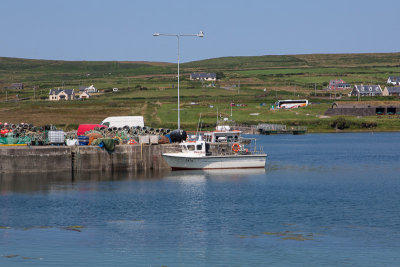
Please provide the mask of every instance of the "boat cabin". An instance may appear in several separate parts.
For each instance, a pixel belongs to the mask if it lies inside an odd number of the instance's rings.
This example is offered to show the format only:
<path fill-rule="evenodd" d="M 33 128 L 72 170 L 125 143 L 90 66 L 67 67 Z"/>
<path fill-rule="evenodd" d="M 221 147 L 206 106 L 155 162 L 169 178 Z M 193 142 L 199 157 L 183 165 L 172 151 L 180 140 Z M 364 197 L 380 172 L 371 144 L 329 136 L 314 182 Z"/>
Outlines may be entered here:
<path fill-rule="evenodd" d="M 204 140 L 211 143 L 226 142 L 238 142 L 240 137 L 241 131 L 214 131 L 212 132 L 208 132 L 204 133 Z"/>
<path fill-rule="evenodd" d="M 196 141 L 194 142 L 184 142 L 180 143 L 181 149 L 182 147 L 182 152 L 184 153 L 202 156 L 210 155 L 209 148 L 210 150 L 210 144 L 204 141 Z"/>

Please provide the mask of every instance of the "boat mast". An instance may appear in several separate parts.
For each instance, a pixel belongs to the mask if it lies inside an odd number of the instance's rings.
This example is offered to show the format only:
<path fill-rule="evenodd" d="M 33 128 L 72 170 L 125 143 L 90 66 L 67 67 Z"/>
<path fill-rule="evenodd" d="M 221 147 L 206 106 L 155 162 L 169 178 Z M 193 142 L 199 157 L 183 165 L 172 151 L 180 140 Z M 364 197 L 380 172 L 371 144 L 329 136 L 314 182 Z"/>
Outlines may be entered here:
<path fill-rule="evenodd" d="M 196 138 L 199 133 L 199 127 L 201 119 L 201 112 L 199 118 L 199 119 L 197 127 L 196 134 L 195 134 L 196 136 Z"/>

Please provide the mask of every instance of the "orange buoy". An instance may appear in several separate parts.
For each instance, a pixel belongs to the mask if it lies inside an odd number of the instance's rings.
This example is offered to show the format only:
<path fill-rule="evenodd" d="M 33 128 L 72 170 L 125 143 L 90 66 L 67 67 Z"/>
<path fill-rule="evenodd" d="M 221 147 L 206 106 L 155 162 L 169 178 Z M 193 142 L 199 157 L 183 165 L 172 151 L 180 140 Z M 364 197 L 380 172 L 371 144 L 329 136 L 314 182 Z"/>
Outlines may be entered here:
<path fill-rule="evenodd" d="M 238 143 L 234 143 L 232 146 L 232 151 L 236 153 L 239 152 L 240 149 L 240 145 Z"/>

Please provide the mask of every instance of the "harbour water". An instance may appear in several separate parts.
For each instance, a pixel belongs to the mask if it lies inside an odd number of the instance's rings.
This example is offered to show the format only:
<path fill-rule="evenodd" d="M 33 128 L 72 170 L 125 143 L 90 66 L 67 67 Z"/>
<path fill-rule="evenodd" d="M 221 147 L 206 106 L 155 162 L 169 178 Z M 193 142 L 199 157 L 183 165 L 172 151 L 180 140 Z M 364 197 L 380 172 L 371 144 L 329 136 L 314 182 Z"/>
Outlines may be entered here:
<path fill-rule="evenodd" d="M 399 266 L 400 255 L 400 133 L 355 133 L 351 134 L 323 134 L 258 136 L 257 144 L 263 146 L 268 155 L 266 170 L 188 171 L 130 174 L 82 173 L 72 181 L 69 174 L 27 175 L 0 175 L 0 266 L 372 266 Z"/>

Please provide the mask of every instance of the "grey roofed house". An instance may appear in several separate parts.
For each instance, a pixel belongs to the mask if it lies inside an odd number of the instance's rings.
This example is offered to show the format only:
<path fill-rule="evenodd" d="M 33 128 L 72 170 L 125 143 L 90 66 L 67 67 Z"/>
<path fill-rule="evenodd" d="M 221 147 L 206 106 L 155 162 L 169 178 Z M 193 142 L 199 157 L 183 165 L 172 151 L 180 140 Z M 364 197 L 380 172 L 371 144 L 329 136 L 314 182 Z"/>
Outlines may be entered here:
<path fill-rule="evenodd" d="M 396 84 L 400 84 L 400 76 L 390 76 L 388 79 L 387 83 L 393 84 L 396 85 Z"/>
<path fill-rule="evenodd" d="M 396 87 L 387 87 L 384 89 L 388 91 L 387 92 L 389 96 L 392 95 L 400 95 L 400 86 Z"/>
<path fill-rule="evenodd" d="M 355 85 L 351 93 L 352 96 L 358 96 L 356 95 L 365 96 L 375 96 L 382 95 L 382 90 L 380 86 L 381 85 Z"/>
<path fill-rule="evenodd" d="M 55 94 L 56 95 L 57 95 L 63 91 L 68 95 L 73 95 L 74 93 L 74 89 L 50 89 L 49 95 Z"/>
<path fill-rule="evenodd" d="M 194 73 L 190 74 L 190 79 L 193 80 L 216 80 L 216 73 Z"/>
<path fill-rule="evenodd" d="M 87 87 L 85 86 L 80 86 L 79 89 L 80 92 L 85 91 Z"/>
<path fill-rule="evenodd" d="M 23 83 L 12 83 L 10 88 L 13 89 L 17 90 L 21 90 L 25 88 L 24 87 Z"/>

